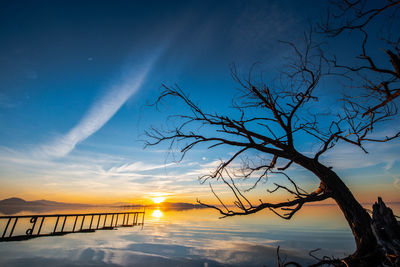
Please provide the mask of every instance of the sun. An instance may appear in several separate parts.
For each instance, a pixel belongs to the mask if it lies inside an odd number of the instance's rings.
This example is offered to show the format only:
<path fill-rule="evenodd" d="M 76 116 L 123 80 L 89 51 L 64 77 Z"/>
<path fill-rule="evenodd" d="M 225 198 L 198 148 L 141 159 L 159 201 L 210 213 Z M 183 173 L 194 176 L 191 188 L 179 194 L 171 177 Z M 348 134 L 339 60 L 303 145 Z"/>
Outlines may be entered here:
<path fill-rule="evenodd" d="M 151 199 L 153 200 L 153 202 L 157 204 L 162 203 L 165 199 L 165 197 L 155 197 Z"/>

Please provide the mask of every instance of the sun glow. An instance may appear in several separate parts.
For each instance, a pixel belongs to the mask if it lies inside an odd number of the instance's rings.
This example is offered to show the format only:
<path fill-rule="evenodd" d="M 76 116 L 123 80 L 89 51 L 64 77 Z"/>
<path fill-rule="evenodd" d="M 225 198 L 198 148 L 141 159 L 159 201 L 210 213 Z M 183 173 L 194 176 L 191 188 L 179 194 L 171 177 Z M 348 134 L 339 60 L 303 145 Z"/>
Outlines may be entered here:
<path fill-rule="evenodd" d="M 162 203 L 165 199 L 165 197 L 154 197 L 156 198 L 152 198 L 153 202 L 157 204 Z"/>

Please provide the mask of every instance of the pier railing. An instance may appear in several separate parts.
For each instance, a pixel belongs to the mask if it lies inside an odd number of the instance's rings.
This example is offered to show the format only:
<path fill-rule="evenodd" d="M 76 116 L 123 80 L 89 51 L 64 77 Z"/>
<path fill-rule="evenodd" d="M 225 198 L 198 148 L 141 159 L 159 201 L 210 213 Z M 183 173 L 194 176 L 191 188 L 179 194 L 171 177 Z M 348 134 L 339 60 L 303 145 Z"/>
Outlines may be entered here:
<path fill-rule="evenodd" d="M 1 235 L 0 242 L 9 241 L 16 241 L 25 240 L 38 237 L 45 236 L 65 235 L 66 234 L 84 232 L 93 232 L 97 230 L 110 230 L 119 227 L 131 227 L 139 225 L 144 225 L 144 221 L 145 211 L 140 212 L 122 212 L 100 213 L 76 214 L 64 214 L 42 215 L 7 216 L 0 216 L 0 231 Z"/>

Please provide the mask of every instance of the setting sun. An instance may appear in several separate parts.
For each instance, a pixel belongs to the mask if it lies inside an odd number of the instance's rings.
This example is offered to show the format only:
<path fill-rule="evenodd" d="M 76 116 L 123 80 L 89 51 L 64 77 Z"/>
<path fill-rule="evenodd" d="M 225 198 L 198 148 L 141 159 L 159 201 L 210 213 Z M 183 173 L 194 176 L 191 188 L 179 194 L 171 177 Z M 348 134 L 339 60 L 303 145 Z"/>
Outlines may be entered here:
<path fill-rule="evenodd" d="M 165 199 L 165 197 L 154 197 L 156 198 L 152 198 L 153 202 L 157 204 L 158 204 L 164 201 Z"/>

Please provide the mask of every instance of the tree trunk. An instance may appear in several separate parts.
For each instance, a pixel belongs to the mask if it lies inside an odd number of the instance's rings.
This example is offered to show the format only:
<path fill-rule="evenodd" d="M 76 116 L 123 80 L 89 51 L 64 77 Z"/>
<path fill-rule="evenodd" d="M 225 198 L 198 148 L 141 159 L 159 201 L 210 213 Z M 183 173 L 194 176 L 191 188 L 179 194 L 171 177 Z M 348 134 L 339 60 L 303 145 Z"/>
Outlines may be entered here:
<path fill-rule="evenodd" d="M 387 265 L 394 266 L 400 266 L 400 225 L 393 213 L 391 209 L 387 207 L 380 197 L 379 197 L 377 202 L 373 205 L 372 226 L 374 233 L 381 248 L 386 257 Z"/>
<path fill-rule="evenodd" d="M 376 253 L 377 249 L 377 241 L 371 227 L 371 218 L 367 212 L 359 203 L 348 188 L 334 171 L 311 158 L 306 157 L 302 155 L 299 155 L 295 162 L 304 167 L 313 173 L 324 183 L 344 215 L 352 231 L 356 245 L 356 252 L 351 256 L 361 258 Z"/>

